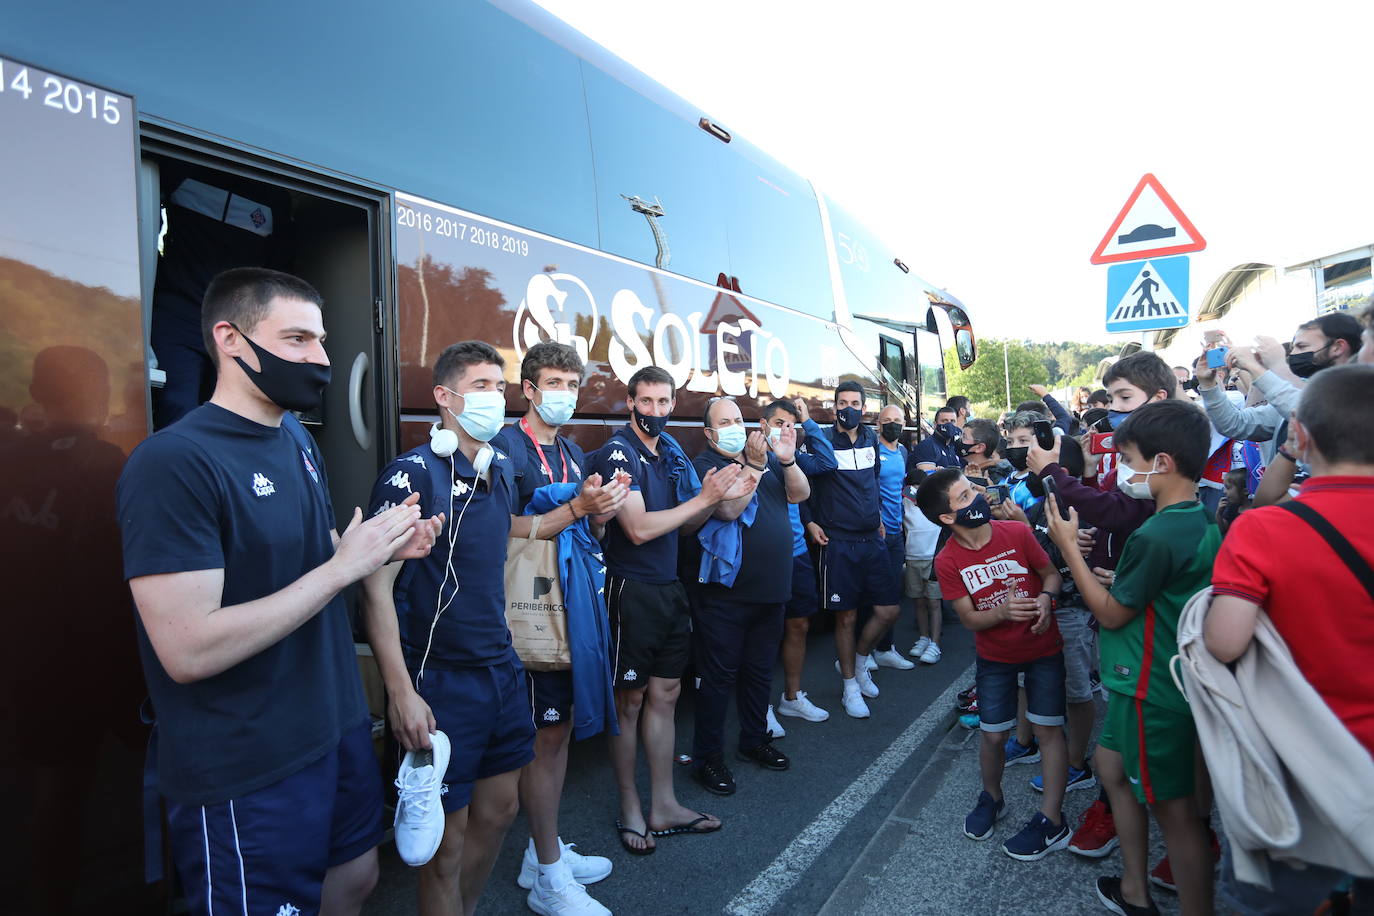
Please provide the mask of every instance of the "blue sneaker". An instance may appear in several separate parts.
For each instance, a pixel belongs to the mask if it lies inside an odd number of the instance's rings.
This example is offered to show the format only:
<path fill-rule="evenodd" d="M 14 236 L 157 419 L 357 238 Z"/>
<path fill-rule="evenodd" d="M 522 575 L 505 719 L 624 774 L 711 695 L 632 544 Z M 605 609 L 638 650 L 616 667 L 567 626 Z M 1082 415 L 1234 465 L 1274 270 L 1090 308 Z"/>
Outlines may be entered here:
<path fill-rule="evenodd" d="M 1085 766 L 1082 770 L 1069 765 L 1066 792 L 1078 789 L 1085 789 L 1094 787 L 1098 784 L 1090 767 L 1085 761 Z M 1043 780 L 1043 772 L 1033 777 L 1030 781 L 1031 786 L 1035 791 L 1043 793 L 1044 789 Z"/>
<path fill-rule="evenodd" d="M 1035 763 L 1041 761 L 1041 756 L 1037 741 L 1033 737 L 1030 746 L 1024 746 L 1019 743 L 1014 734 L 1008 737 L 1004 747 L 1005 762 L 1006 766 Z"/>
<path fill-rule="evenodd" d="M 1005 806 L 1002 800 L 995 801 L 985 789 L 980 794 L 975 808 L 966 818 L 964 828 L 965 835 L 972 839 L 981 841 L 991 836 L 995 822 L 1005 816 Z"/>
<path fill-rule="evenodd" d="M 967 713 L 960 716 L 958 720 L 960 726 L 970 730 L 978 728 L 980 724 L 980 716 L 976 713 Z"/>
<path fill-rule="evenodd" d="M 1042 813 L 1037 812 L 1021 831 L 1003 843 L 1002 849 L 1010 857 L 1023 861 L 1036 861 L 1053 851 L 1067 848 L 1071 837 L 1071 832 L 1061 812 L 1061 821 L 1059 825 L 1053 825 Z"/>

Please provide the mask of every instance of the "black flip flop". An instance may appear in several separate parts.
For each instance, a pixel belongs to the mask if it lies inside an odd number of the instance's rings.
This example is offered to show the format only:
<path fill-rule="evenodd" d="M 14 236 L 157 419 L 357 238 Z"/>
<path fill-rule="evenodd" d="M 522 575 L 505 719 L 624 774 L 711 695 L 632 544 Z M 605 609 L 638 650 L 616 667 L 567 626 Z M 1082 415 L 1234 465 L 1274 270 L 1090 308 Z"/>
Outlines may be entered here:
<path fill-rule="evenodd" d="M 703 828 L 696 826 L 703 822 L 710 820 L 710 816 L 700 814 L 697 818 L 685 824 L 678 825 L 661 830 L 654 830 L 650 831 L 654 837 L 666 837 L 684 834 L 707 834 L 720 830 L 724 823 L 720 823 L 711 827 Z"/>
<path fill-rule="evenodd" d="M 628 833 L 647 841 L 649 837 L 649 831 L 639 832 L 624 826 L 618 818 L 615 823 L 620 843 L 624 849 L 632 855 L 641 856 L 646 856 L 655 852 L 656 846 L 635 847 L 628 843 L 624 835 Z"/>

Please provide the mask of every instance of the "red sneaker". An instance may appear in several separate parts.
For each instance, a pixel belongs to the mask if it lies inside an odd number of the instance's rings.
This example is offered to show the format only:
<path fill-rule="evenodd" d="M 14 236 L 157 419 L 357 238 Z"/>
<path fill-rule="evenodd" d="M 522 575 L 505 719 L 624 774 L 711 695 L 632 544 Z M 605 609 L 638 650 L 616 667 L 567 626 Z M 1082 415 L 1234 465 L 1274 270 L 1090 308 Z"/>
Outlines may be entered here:
<path fill-rule="evenodd" d="M 1100 799 L 1093 802 L 1084 813 L 1079 826 L 1071 838 L 1068 849 L 1080 855 L 1093 858 L 1101 858 L 1110 854 L 1119 844 L 1112 814 L 1105 803 Z"/>
<path fill-rule="evenodd" d="M 1166 855 L 1150 873 L 1150 882 L 1159 887 L 1176 893 L 1177 890 L 1168 857 Z M 1210 847 L 1213 864 L 1219 862 L 1221 853 L 1218 839 L 1215 831 L 1209 827 Z"/>

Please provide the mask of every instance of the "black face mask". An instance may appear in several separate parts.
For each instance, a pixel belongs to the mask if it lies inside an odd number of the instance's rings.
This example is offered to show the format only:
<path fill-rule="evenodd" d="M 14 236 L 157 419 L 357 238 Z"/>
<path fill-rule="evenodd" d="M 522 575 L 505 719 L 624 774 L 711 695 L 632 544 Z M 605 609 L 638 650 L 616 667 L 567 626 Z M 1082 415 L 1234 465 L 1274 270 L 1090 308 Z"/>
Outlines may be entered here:
<path fill-rule="evenodd" d="M 954 443 L 954 447 L 956 452 L 961 458 L 965 458 L 969 457 L 971 450 L 974 446 L 960 440 Z"/>
<path fill-rule="evenodd" d="M 1013 467 L 1018 471 L 1027 471 L 1029 447 L 1007 447 L 1003 452 L 1004 456 Z"/>
<path fill-rule="evenodd" d="M 991 509 L 984 495 L 979 492 L 968 506 L 955 512 L 955 523 L 965 528 L 972 529 L 988 524 L 991 519 Z"/>
<path fill-rule="evenodd" d="M 903 424 L 899 422 L 888 422 L 881 425 L 881 430 L 882 436 L 885 440 L 893 443 L 897 442 L 903 429 Z"/>
<path fill-rule="evenodd" d="M 330 365 L 295 362 L 281 358 L 260 347 L 235 325 L 231 324 L 256 353 L 261 369 L 255 372 L 241 357 L 234 357 L 236 361 L 256 387 L 277 406 L 293 411 L 309 411 L 319 407 L 325 388 L 331 380 Z"/>
<path fill-rule="evenodd" d="M 960 438 L 961 433 L 959 428 L 951 422 L 946 422 L 936 427 L 935 436 L 947 444 L 953 443 Z"/>
<path fill-rule="evenodd" d="M 1288 366 L 1295 376 L 1305 379 L 1309 378 L 1318 371 L 1328 367 L 1330 363 L 1318 363 L 1315 355 L 1331 347 L 1329 342 L 1327 345 L 1315 351 L 1309 351 L 1290 354 L 1286 360 Z"/>
<path fill-rule="evenodd" d="M 669 420 L 668 416 L 659 417 L 643 415 L 636 407 L 632 412 L 636 424 L 649 438 L 656 438 L 661 435 Z"/>
<path fill-rule="evenodd" d="M 838 425 L 845 430 L 851 430 L 858 427 L 862 419 L 862 411 L 856 407 L 842 407 L 835 410 Z"/>

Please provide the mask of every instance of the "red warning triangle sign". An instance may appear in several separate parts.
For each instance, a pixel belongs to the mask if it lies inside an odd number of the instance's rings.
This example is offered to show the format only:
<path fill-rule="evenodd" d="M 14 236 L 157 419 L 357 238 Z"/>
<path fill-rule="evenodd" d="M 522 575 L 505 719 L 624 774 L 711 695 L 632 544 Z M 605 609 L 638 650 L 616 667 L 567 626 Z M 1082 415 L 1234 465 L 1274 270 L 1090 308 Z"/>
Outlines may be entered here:
<path fill-rule="evenodd" d="M 1206 246 L 1205 240 L 1152 173 L 1147 173 L 1141 179 L 1090 258 L 1093 264 L 1103 264 L 1141 260 L 1203 250 Z"/>

